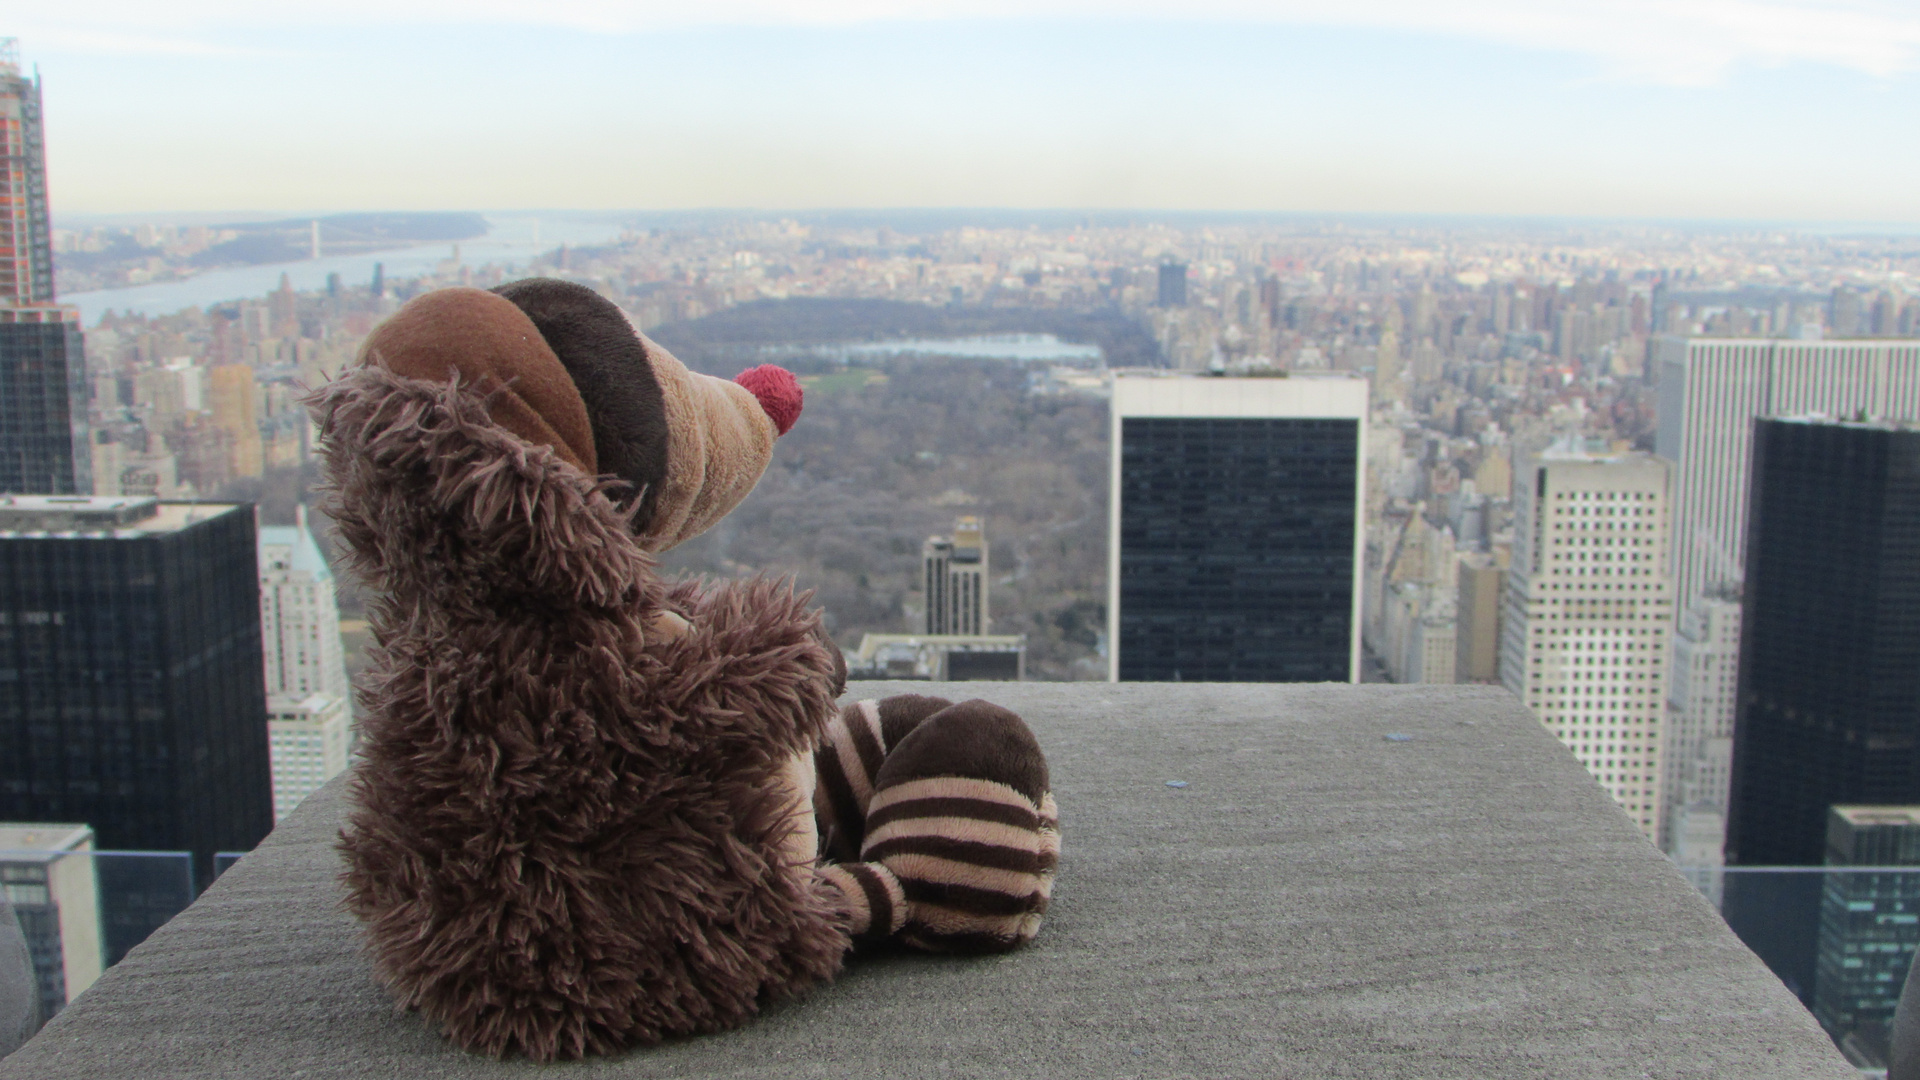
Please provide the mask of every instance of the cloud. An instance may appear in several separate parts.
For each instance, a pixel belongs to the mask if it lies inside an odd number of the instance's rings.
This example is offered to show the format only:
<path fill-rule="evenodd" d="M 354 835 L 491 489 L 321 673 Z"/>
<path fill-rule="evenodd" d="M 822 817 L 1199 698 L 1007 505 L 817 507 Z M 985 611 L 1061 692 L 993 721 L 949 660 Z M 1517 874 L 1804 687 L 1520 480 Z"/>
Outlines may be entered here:
<path fill-rule="evenodd" d="M 15 14 L 15 30 L 31 48 L 101 51 L 216 52 L 229 34 L 316 26 L 477 25 L 540 26 L 606 33 L 634 33 L 692 27 L 739 26 L 833 26 L 961 20 L 1014 22 L 1165 21 L 1361 28 L 1477 40 L 1590 57 L 1614 78 L 1672 85 L 1714 85 L 1738 67 L 1813 63 L 1887 78 L 1920 67 L 1920 11 L 1912 4 L 1876 0 L 1532 0 L 1343 0 L 886 0 L 711 0 L 697 5 L 659 0 L 375 0 L 288 0 L 270 5 L 244 0 L 66 0 L 56 13 Z"/>

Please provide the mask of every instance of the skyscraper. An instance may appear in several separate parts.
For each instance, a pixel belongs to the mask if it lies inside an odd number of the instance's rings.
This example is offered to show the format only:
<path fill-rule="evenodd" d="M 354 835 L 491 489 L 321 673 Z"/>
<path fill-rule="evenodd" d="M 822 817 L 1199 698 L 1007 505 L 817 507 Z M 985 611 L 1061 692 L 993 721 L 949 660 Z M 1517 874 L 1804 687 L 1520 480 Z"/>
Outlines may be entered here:
<path fill-rule="evenodd" d="M 1756 425 L 1752 519 L 1747 538 L 1747 574 L 1735 720 L 1727 847 L 1728 865 L 1819 865 L 1825 852 L 1829 807 L 1836 804 L 1920 804 L 1920 530 L 1920 428 L 1908 423 L 1844 422 L 1807 418 L 1763 421 Z"/>
<path fill-rule="evenodd" d="M 326 782 L 346 769 L 351 747 L 351 727 L 347 699 L 320 694 L 268 696 L 268 740 L 272 779 L 273 819 L 277 823 Z"/>
<path fill-rule="evenodd" d="M 207 372 L 207 395 L 213 425 L 225 431 L 232 437 L 230 468 L 233 477 L 259 477 L 264 472 L 264 453 L 257 408 L 258 382 L 253 368 L 245 364 L 231 364 L 214 367 Z"/>
<path fill-rule="evenodd" d="M 299 506 L 295 526 L 263 526 L 259 528 L 260 599 L 267 694 L 304 698 L 315 693 L 346 699 L 350 694 L 341 639 L 334 577 L 307 524 L 305 506 Z"/>
<path fill-rule="evenodd" d="M 1515 534 L 1500 661 L 1501 681 L 1527 704 L 1651 838 L 1660 822 L 1661 731 L 1665 704 L 1664 680 L 1673 604 L 1665 567 L 1670 523 L 1669 470 L 1664 462 L 1648 454 L 1595 455 L 1568 449 L 1550 449 L 1529 462 L 1515 480 Z"/>
<path fill-rule="evenodd" d="M 1663 792 L 1669 811 L 1661 840 L 1663 848 L 1688 865 L 1710 843 L 1717 863 L 1723 838 L 1708 840 L 1707 830 L 1724 827 L 1731 753 L 1739 647 L 1741 606 L 1736 599 L 1725 597 L 1699 599 L 1681 615 L 1673 646 L 1673 661 L 1670 673 Z M 1680 841 L 1682 832 L 1688 833 L 1690 853 L 1682 859 Z"/>
<path fill-rule="evenodd" d="M 305 506 L 300 506 L 294 526 L 262 526 L 259 531 L 260 597 L 275 821 L 283 817 L 320 786 L 346 768 L 351 741 L 350 689 L 346 673 L 333 576 L 307 524 Z"/>
<path fill-rule="evenodd" d="M 1162 262 L 1158 268 L 1156 307 L 1185 307 L 1187 302 L 1187 264 L 1175 262 Z"/>
<path fill-rule="evenodd" d="M 0 493 L 83 494 L 92 491 L 86 367 L 77 309 L 55 305 L 45 162 L 41 86 L 21 74 L 15 39 L 0 39 Z"/>
<path fill-rule="evenodd" d="M 1694 339 L 1656 338 L 1659 395 L 1656 452 L 1674 465 L 1673 581 L 1677 606 L 1682 610 L 1699 598 L 1739 586 L 1742 574 L 1753 423 L 1760 417 L 1818 412 L 1836 417 L 1920 419 L 1920 342 Z"/>
<path fill-rule="evenodd" d="M 1857 1063 L 1884 1067 L 1890 1059 L 1890 1024 L 1920 937 L 1920 806 L 1838 806 L 1829 808 L 1825 864 L 1832 867 L 1915 867 L 1914 872 L 1850 872 L 1825 875 L 1819 923 L 1813 1009 L 1815 1016 L 1851 1056 L 1867 1059 Z"/>
<path fill-rule="evenodd" d="M 1679 734 L 1691 744 L 1671 766 L 1675 774 L 1713 768 L 1711 754 L 1726 746 L 1713 740 L 1731 733 L 1722 675 L 1690 675 L 1710 654 L 1725 659 L 1738 654 L 1741 618 L 1738 608 L 1745 571 L 1753 426 L 1759 417 L 1800 413 L 1904 419 L 1920 418 L 1920 342 L 1702 339 L 1661 337 L 1654 346 L 1659 395 L 1656 451 L 1674 465 L 1674 522 L 1672 568 L 1676 611 L 1675 670 L 1672 707 L 1675 721 L 1693 727 Z M 1695 816 L 1729 812 L 1725 803 L 1703 805 L 1708 798 L 1723 798 L 1711 784 L 1704 795 L 1685 795 L 1684 812 Z M 1686 629 L 1710 624 L 1716 643 L 1696 648 Z"/>
<path fill-rule="evenodd" d="M 1746 570 L 1725 852 L 1727 866 L 1821 865 L 1827 849 L 1829 809 L 1836 804 L 1920 805 L 1920 429 L 1910 423 L 1801 419 L 1764 420 L 1754 426 L 1751 519 L 1746 531 Z M 1723 912 L 1730 926 L 1809 1005 L 1815 988 L 1816 934 L 1822 887 L 1818 875 L 1728 874 Z"/>
<path fill-rule="evenodd" d="M 1124 375 L 1114 379 L 1109 559 L 1110 679 L 1132 681 L 1358 681 L 1360 668 L 1362 529 L 1367 383 L 1352 377 L 1242 378 Z"/>
<path fill-rule="evenodd" d="M 990 613 L 988 602 L 988 548 L 979 518 L 972 516 L 958 518 L 952 537 L 931 537 L 923 545 L 922 553 L 926 609 L 925 628 L 927 634 L 948 635 L 983 635 L 989 633 Z"/>
<path fill-rule="evenodd" d="M 1463 683 L 1491 683 L 1498 679 L 1499 625 L 1502 587 L 1508 571 L 1490 554 L 1470 553 L 1458 557 L 1455 681 Z"/>
<path fill-rule="evenodd" d="M 19 496 L 0 499 L 0 681 L 0 822 L 86 822 L 106 849 L 192 851 L 200 884 L 211 880 L 214 852 L 249 850 L 272 824 L 254 520 L 249 506 L 161 503 L 149 498 Z M 109 960 L 145 935 L 135 918 L 109 910 Z"/>
<path fill-rule="evenodd" d="M 93 833 L 84 825 L 66 823 L 42 825 L 0 824 L 0 886 L 15 911 L 30 952 L 36 977 L 41 1020 L 50 1019 L 102 974 L 104 959 L 98 882 L 92 853 Z"/>

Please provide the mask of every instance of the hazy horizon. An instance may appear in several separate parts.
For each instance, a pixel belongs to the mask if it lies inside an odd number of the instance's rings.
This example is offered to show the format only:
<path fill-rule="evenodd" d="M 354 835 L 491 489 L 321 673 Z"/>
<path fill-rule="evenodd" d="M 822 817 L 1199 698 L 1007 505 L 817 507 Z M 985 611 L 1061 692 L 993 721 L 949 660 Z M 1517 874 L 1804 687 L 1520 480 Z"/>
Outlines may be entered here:
<path fill-rule="evenodd" d="M 674 208 L 624 207 L 495 207 L 479 206 L 258 209 L 53 213 L 53 227 L 66 229 L 147 225 L 208 226 L 308 220 L 346 214 L 381 213 L 473 213 L 490 218 L 539 218 L 624 221 L 634 223 L 707 225 L 731 219 L 789 220 L 840 228 L 891 226 L 934 230 L 970 225 L 987 228 L 1033 225 L 1049 228 L 1087 227 L 1318 224 L 1336 227 L 1392 227 L 1561 229 L 1574 228 L 1660 229 L 1720 234 L 1747 231 L 1781 231 L 1823 235 L 1874 234 L 1920 234 L 1920 221 L 1881 221 L 1651 217 L 1586 215 L 1251 209 L 1190 209 L 1163 207 L 979 206 L 852 205 L 805 208 L 726 206 Z"/>
<path fill-rule="evenodd" d="M 1875 0 L 1597 0 L 1544 6 L 1515 0 L 1359 0 L 1336 6 L 1288 0 L 1024 0 L 835 0 L 803 7 L 739 0 L 700 6 L 568 0 L 532 7 L 493 0 L 341 0 L 263 5 L 193 0 L 158 7 L 122 0 L 81 0 L 13 12 L 0 32 L 18 36 L 24 63 L 44 75 L 51 192 L 56 214 L 270 214 L 285 206 L 347 211 L 502 207 L 810 210 L 851 207 L 1057 207 L 1785 223 L 1920 222 L 1920 149 L 1907 134 L 1920 108 L 1920 14 Z"/>

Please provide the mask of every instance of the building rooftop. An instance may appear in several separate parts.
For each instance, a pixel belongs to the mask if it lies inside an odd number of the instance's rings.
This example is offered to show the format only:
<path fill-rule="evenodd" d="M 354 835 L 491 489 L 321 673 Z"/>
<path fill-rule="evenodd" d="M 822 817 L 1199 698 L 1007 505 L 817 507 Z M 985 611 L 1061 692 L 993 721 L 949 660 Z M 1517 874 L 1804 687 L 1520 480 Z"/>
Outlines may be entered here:
<path fill-rule="evenodd" d="M 1835 805 L 1830 808 L 1830 813 L 1855 826 L 1885 826 L 1890 825 L 1907 826 L 1920 825 L 1920 806 L 1904 805 Z"/>
<path fill-rule="evenodd" d="M 259 533 L 260 566 L 263 570 L 278 569 L 275 549 L 285 552 L 285 569 L 294 573 L 310 575 L 315 584 L 332 581 L 331 570 L 310 530 L 302 525 L 291 526 L 260 526 Z"/>
<path fill-rule="evenodd" d="M 1178 684 L 1021 684 L 967 686 L 1024 714 L 1049 752 L 1065 844 L 1054 904 L 1034 945 L 1010 956 L 970 959 L 893 953 L 855 957 L 840 980 L 770 1009 L 748 1027 L 578 1067 L 545 1067 L 459 1053 L 374 986 L 353 919 L 341 910 L 335 838 L 345 810 L 340 780 L 309 799 L 260 846 L 0 1066 L 5 1080 L 133 1076 L 270 1078 L 591 1076 L 600 1077 L 983 1077 L 1248 1076 L 1444 1078 L 1720 1077 L 1858 1080 L 1817 1024 L 1564 749 L 1505 691 L 1488 687 Z M 926 688 L 926 684 L 867 683 L 862 695 Z"/>
<path fill-rule="evenodd" d="M 1920 420 L 1866 415 L 1838 416 L 1820 412 L 1811 412 L 1765 417 L 1761 418 L 1778 422 L 1817 425 L 1827 425 L 1858 429 L 1898 432 L 1920 432 Z"/>
<path fill-rule="evenodd" d="M 0 537 L 56 537 L 126 539 L 176 532 L 188 526 L 240 509 L 240 504 L 173 502 L 162 502 L 150 497 L 126 496 L 72 496 L 0 495 Z"/>
<path fill-rule="evenodd" d="M 90 850 L 93 838 L 91 827 L 83 824 L 24 824 L 0 823 L 0 860 L 17 860 L 24 856 L 52 855 L 65 852 Z"/>

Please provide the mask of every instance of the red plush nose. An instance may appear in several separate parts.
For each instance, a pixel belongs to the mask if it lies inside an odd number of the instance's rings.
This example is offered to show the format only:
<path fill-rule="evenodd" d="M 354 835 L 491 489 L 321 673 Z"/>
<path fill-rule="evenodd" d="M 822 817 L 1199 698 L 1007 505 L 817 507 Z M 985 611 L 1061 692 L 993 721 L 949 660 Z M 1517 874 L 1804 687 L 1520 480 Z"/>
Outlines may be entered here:
<path fill-rule="evenodd" d="M 784 435 L 790 430 L 801 414 L 803 401 L 802 388 L 793 374 L 778 366 L 769 364 L 751 368 L 737 375 L 734 381 L 754 394 L 764 411 L 773 422 L 779 434 Z"/>

